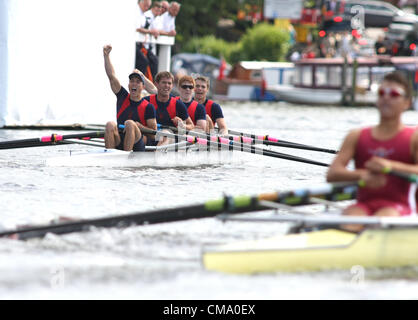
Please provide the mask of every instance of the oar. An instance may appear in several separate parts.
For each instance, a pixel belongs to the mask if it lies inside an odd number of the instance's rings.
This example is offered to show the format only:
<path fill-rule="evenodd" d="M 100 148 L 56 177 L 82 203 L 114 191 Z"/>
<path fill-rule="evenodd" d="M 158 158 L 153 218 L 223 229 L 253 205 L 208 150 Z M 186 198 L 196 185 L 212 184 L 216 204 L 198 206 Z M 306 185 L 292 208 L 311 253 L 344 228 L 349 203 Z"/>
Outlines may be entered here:
<path fill-rule="evenodd" d="M 413 183 L 418 184 L 418 175 L 401 172 L 394 170 L 388 169 L 384 169 L 383 172 L 384 173 L 398 177 L 408 181 L 411 183 Z"/>
<path fill-rule="evenodd" d="M 79 139 L 66 139 L 59 142 L 61 143 L 76 144 L 80 144 L 84 145 L 93 146 L 104 148 L 105 146 L 105 145 L 104 141 L 98 141 Z"/>
<path fill-rule="evenodd" d="M 333 217 L 328 215 L 308 216 L 306 215 L 290 214 L 277 215 L 270 217 L 259 217 L 255 218 L 247 217 L 237 217 L 226 214 L 217 216 L 220 220 L 225 221 L 256 222 L 292 222 L 304 227 L 327 226 L 339 226 L 349 224 L 374 226 L 387 227 L 397 226 L 398 227 L 418 227 L 418 218 L 414 217 L 374 217 L 352 216 L 337 216 Z"/>
<path fill-rule="evenodd" d="M 210 140 L 188 135 L 184 136 L 172 133 L 166 132 L 157 131 L 148 129 L 140 129 L 144 133 L 158 135 L 158 134 L 172 138 L 185 140 L 189 142 L 201 145 L 208 149 L 212 146 L 222 150 L 238 151 L 262 155 L 266 156 L 294 161 L 328 167 L 330 165 L 325 163 L 312 160 L 300 157 L 277 152 L 256 147 L 256 146 L 239 143 L 221 137 L 215 136 L 210 136 Z"/>
<path fill-rule="evenodd" d="M 307 145 L 284 141 L 273 141 L 262 139 L 260 139 L 260 136 L 255 136 L 251 137 L 243 135 L 236 135 L 230 134 L 232 135 L 228 135 L 228 139 L 234 141 L 241 143 L 251 144 L 255 145 L 260 144 L 275 146 L 281 147 L 298 149 L 329 153 L 335 154 L 339 152 L 338 151 L 311 146 Z M 189 134 L 193 136 L 198 136 L 202 138 L 208 139 L 211 135 L 199 132 L 189 131 L 185 130 L 182 134 Z M 158 129 L 168 129 L 174 132 L 178 132 L 178 128 L 169 126 L 166 126 L 158 124 Z"/>
<path fill-rule="evenodd" d="M 275 145 L 285 147 L 289 147 L 309 150 L 335 154 L 339 152 L 336 150 L 328 149 L 324 148 L 320 148 L 313 146 L 293 142 L 279 139 L 277 138 L 271 137 L 268 135 L 257 135 L 250 133 L 245 133 L 234 130 L 228 129 L 228 132 L 232 135 L 247 137 L 248 137 L 255 140 L 259 140 L 263 141 L 263 144 L 270 145 Z"/>
<path fill-rule="evenodd" d="M 98 131 L 94 132 L 82 133 L 75 134 L 61 135 L 55 134 L 38 138 L 24 139 L 18 140 L 4 141 L 0 141 L 0 149 L 22 148 L 29 147 L 43 146 L 52 145 L 63 142 L 64 140 L 71 139 L 96 138 L 100 138 L 104 137 L 104 131 Z"/>
<path fill-rule="evenodd" d="M 193 219 L 213 217 L 221 213 L 234 213 L 234 214 L 264 210 L 269 210 L 270 208 L 261 204 L 261 201 L 269 201 L 294 205 L 300 205 L 309 204 L 310 197 L 319 197 L 331 200 L 345 200 L 348 198 L 352 198 L 356 191 L 356 182 L 349 182 L 347 183 L 324 184 L 316 187 L 296 189 L 292 191 L 261 194 L 253 196 L 226 196 L 220 199 L 207 201 L 201 204 L 188 205 L 175 208 L 163 209 L 147 212 L 142 212 L 108 217 L 51 224 L 40 226 L 33 226 L 4 231 L 0 231 L 0 237 L 9 237 L 22 240 L 42 237 L 48 233 L 61 234 L 65 234 L 84 231 L 88 231 L 92 227 L 102 227 L 106 228 L 119 227 L 128 227 L 132 225 L 144 225 L 180 221 Z"/>

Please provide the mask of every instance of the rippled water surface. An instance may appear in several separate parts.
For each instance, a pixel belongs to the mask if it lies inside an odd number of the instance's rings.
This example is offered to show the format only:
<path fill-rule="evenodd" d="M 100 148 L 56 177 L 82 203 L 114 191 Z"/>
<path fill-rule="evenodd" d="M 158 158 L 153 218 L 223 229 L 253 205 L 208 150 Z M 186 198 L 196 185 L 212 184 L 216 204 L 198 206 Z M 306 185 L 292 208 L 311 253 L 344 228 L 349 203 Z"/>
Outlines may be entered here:
<path fill-rule="evenodd" d="M 228 275 L 206 271 L 201 264 L 201 251 L 203 246 L 236 240 L 261 238 L 285 232 L 287 225 L 234 222 L 223 223 L 213 218 L 206 218 L 180 222 L 116 229 L 95 229 L 90 232 L 69 234 L 61 236 L 49 235 L 42 239 L 23 241 L 0 239 L 0 298 L 45 299 L 302 299 L 393 299 L 418 298 L 418 269 L 386 270 L 368 270 L 362 283 L 353 280 L 355 276 L 348 271 L 287 274 L 280 273 L 249 276 Z M 256 155 L 240 155 L 222 164 L 164 168 L 160 167 L 67 167 L 46 165 L 46 159 L 66 155 L 71 151 L 87 151 L 90 147 L 79 145 L 61 145 L 44 147 L 4 150 L 0 150 L 0 184 L 1 222 L 2 228 L 12 228 L 18 225 L 46 223 L 61 216 L 68 216 L 82 219 L 123 214 L 198 203 L 228 195 L 254 194 L 312 186 L 324 182 L 325 168 L 308 164 Z M 351 128 L 377 123 L 377 114 L 373 108 L 325 108 L 289 105 L 282 103 L 225 103 L 223 107 L 229 126 L 233 129 L 272 136 L 295 142 L 333 149 L 338 149 L 343 138 Z M 0 141 L 38 137 L 52 133 L 51 131 L 0 130 Z M 277 151 L 329 163 L 333 155 L 295 149 L 275 148 Z M 404 114 L 405 123 L 418 124 L 418 113 L 410 111 Z"/>

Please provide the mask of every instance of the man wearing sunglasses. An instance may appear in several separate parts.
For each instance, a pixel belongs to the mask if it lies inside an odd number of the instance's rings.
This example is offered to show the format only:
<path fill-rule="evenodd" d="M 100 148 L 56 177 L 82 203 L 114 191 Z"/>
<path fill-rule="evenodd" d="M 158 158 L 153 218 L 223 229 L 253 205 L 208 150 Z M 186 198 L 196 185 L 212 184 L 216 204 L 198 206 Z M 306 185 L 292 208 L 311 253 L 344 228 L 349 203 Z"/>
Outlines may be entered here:
<path fill-rule="evenodd" d="M 357 216 L 407 216 L 411 214 L 413 206 L 410 202 L 410 183 L 400 178 L 383 173 L 392 170 L 410 174 L 418 174 L 418 132 L 415 128 L 404 125 L 401 118 L 403 112 L 410 108 L 412 97 L 412 90 L 408 81 L 402 74 L 395 72 L 386 75 L 378 91 L 377 109 L 379 113 L 379 121 L 377 125 L 351 131 L 346 137 L 339 152 L 329 168 L 327 175 L 327 181 L 331 182 L 344 181 L 362 181 L 364 187 L 359 188 L 356 203 L 344 210 L 344 215 Z M 363 226 L 343 226 L 352 231 L 359 231 Z M 354 170 L 346 169 L 351 159 L 356 163 Z"/>
<path fill-rule="evenodd" d="M 214 125 L 218 125 L 217 126 L 219 130 L 219 134 L 224 136 L 228 135 L 228 129 L 223 114 L 221 106 L 213 101 L 207 98 L 210 86 L 210 81 L 207 77 L 201 76 L 195 77 L 195 99 L 201 104 L 205 106 L 207 117 L 207 129 L 209 132 L 214 130 Z"/>
<path fill-rule="evenodd" d="M 188 109 L 188 113 L 196 129 L 198 129 L 203 132 L 206 132 L 206 114 L 205 107 L 197 102 L 197 101 L 193 99 L 193 95 L 195 86 L 195 80 L 190 76 L 186 75 L 179 79 L 178 86 L 179 87 L 180 99 L 185 105 Z"/>

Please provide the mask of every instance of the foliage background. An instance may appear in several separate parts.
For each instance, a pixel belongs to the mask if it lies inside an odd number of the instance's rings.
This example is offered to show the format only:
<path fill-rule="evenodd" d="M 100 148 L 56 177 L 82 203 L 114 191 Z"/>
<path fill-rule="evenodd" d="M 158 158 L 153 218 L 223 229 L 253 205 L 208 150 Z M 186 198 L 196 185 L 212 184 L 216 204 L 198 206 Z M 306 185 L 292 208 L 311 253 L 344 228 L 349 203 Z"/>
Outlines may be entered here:
<path fill-rule="evenodd" d="M 177 31 L 176 44 L 173 50 L 173 54 L 182 52 L 203 53 L 218 58 L 224 57 L 227 62 L 232 63 L 244 60 L 261 60 L 276 61 L 283 60 L 288 50 L 289 34 L 287 30 L 280 29 L 266 22 L 262 23 L 248 17 L 253 13 L 262 10 L 263 0 L 237 0 L 231 1 L 209 0 L 188 0 L 181 2 L 181 9 L 176 19 L 176 27 Z M 239 17 L 240 13 L 248 18 Z"/>

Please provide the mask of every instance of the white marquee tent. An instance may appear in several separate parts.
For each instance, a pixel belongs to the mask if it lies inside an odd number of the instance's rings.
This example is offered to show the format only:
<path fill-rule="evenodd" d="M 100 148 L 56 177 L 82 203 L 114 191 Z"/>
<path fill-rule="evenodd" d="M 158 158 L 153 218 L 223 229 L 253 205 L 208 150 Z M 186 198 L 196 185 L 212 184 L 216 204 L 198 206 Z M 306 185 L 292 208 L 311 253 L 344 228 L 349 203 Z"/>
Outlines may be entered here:
<path fill-rule="evenodd" d="M 111 91 L 104 69 L 102 48 L 106 44 L 112 44 L 113 48 L 111 58 L 122 85 L 126 87 L 128 83 L 128 75 L 134 67 L 135 42 L 137 35 L 135 31 L 138 8 L 136 0 L 77 0 L 67 1 L 45 0 L 0 0 L 0 127 L 7 125 L 93 123 L 99 124 L 115 118 L 115 96 Z"/>

